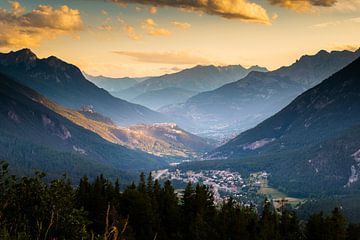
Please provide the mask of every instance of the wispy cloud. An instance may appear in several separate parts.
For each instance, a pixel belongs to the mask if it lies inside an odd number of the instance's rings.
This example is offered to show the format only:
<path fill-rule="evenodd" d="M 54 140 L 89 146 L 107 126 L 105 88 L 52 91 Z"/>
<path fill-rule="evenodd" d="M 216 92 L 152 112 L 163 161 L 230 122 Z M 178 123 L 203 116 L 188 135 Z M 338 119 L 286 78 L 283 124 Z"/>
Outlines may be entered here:
<path fill-rule="evenodd" d="M 172 33 L 168 30 L 167 29 L 158 27 L 156 22 L 153 19 L 149 18 L 145 20 L 142 25 L 143 29 L 145 29 L 149 35 L 156 36 L 170 36 L 171 34 Z"/>
<path fill-rule="evenodd" d="M 290 9 L 297 11 L 306 11 L 312 8 L 313 7 L 330 7 L 334 6 L 337 2 L 337 0 L 268 0 L 270 4 L 275 5 L 276 5 Z"/>
<path fill-rule="evenodd" d="M 123 18 L 119 17 L 118 16 L 117 20 L 122 26 L 122 28 L 125 33 L 129 39 L 136 41 L 142 40 L 143 36 L 139 33 L 138 33 L 134 27 L 126 22 Z"/>
<path fill-rule="evenodd" d="M 128 25 L 126 24 L 123 29 L 126 33 L 128 37 L 129 38 L 135 41 L 138 41 L 142 39 L 142 35 L 137 33 L 134 27 L 130 25 Z"/>
<path fill-rule="evenodd" d="M 108 0 L 117 3 L 123 4 L 134 3 L 162 7 L 166 6 L 189 10 L 192 11 L 196 11 L 212 15 L 220 16 L 224 18 L 233 19 L 238 19 L 249 22 L 254 22 L 258 23 L 269 24 L 270 20 L 266 10 L 260 5 L 256 3 L 252 2 L 248 0 L 175 0 L 112 0 Z"/>
<path fill-rule="evenodd" d="M 360 43 L 358 44 L 350 44 L 338 45 L 334 45 L 331 49 L 335 50 L 339 50 L 342 51 L 340 50 L 356 51 L 360 49 Z"/>
<path fill-rule="evenodd" d="M 149 13 L 154 14 L 158 13 L 157 12 L 157 7 L 153 6 L 152 5 L 149 9 Z"/>
<path fill-rule="evenodd" d="M 191 28 L 191 24 L 187 22 L 172 21 L 172 24 L 176 27 L 182 29 L 187 29 Z"/>
<path fill-rule="evenodd" d="M 111 24 L 111 20 L 112 21 L 110 17 L 107 17 L 100 26 L 97 27 L 98 29 L 102 31 L 106 31 L 110 32 L 114 29 L 113 28 Z"/>
<path fill-rule="evenodd" d="M 64 34 L 71 34 L 82 29 L 83 27 L 82 19 L 79 10 L 72 9 L 65 5 L 58 8 L 54 8 L 47 5 L 40 5 L 35 9 L 26 13 L 26 11 L 19 2 L 11 2 L 11 10 L 9 11 L 0 7 L 0 46 L 5 47 L 9 47 L 13 46 L 18 47 L 30 47 L 38 45 L 43 39 L 52 39 Z"/>
<path fill-rule="evenodd" d="M 103 24 L 99 26 L 98 29 L 102 31 L 106 31 L 110 32 L 114 29 L 113 28 L 111 25 L 107 24 Z"/>
<path fill-rule="evenodd" d="M 358 18 L 353 18 L 342 20 L 326 22 L 313 25 L 312 28 L 320 28 L 335 27 L 344 24 L 355 23 L 359 23 L 360 25 L 360 17 L 356 17 Z"/>
<path fill-rule="evenodd" d="M 342 1 L 337 1 L 333 8 L 330 9 L 341 12 L 352 12 L 359 11 L 360 5 L 360 0 L 340 0 Z"/>
<path fill-rule="evenodd" d="M 185 51 L 177 52 L 149 52 L 127 51 L 114 51 L 114 53 L 120 55 L 129 57 L 136 61 L 146 63 L 172 64 L 184 65 L 189 64 L 209 64 L 211 61 L 208 59 L 201 56 L 198 56 Z"/>

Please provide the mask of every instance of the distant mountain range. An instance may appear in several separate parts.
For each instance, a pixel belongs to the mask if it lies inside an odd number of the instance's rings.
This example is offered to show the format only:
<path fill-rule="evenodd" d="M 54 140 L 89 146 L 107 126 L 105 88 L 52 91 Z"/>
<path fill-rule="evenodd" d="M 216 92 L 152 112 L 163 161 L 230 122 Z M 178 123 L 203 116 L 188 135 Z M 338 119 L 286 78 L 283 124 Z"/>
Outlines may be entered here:
<path fill-rule="evenodd" d="M 179 124 L 188 130 L 197 133 L 201 133 L 205 136 L 217 138 L 221 136 L 228 136 L 235 132 L 239 133 L 250 128 L 255 126 L 278 111 L 292 101 L 296 96 L 330 76 L 350 63 L 360 56 L 360 50 L 355 52 L 347 51 L 335 51 L 331 52 L 321 51 L 313 56 L 303 56 L 290 66 L 281 68 L 271 72 L 253 72 L 244 78 L 235 82 L 227 84 L 215 90 L 201 93 L 192 97 L 184 103 L 165 107 L 159 110 L 163 113 L 167 114 L 176 119 Z"/>
<path fill-rule="evenodd" d="M 225 84 L 235 81 L 244 77 L 252 71 L 259 71 L 263 72 L 268 70 L 265 68 L 254 66 L 249 68 L 245 68 L 240 65 L 220 66 L 215 66 L 212 65 L 208 66 L 198 66 L 175 73 L 163 75 L 158 77 L 151 77 L 127 89 L 114 94 L 118 97 L 131 101 L 138 102 L 155 109 L 159 108 L 167 104 L 161 103 L 162 99 L 165 99 L 165 103 L 173 104 L 183 102 L 196 93 L 215 89 Z M 147 105 L 145 100 L 151 97 L 151 103 Z M 172 99 L 168 96 L 174 95 Z"/>
<path fill-rule="evenodd" d="M 93 76 L 83 72 L 84 77 L 89 80 L 99 87 L 104 89 L 113 94 L 116 95 L 117 92 L 124 90 L 133 86 L 138 83 L 147 79 L 149 78 L 128 78 L 130 77 L 116 78 L 108 77 L 100 75 L 98 76 Z"/>
<path fill-rule="evenodd" d="M 24 49 L 19 51 L 4 54 L 0 54 L 0 72 L 11 77 L 20 83 L 31 88 L 55 102 L 68 108 L 79 109 L 85 106 L 91 106 L 97 111 L 110 118 L 118 124 L 125 125 L 160 122 L 167 121 L 164 116 L 145 107 L 128 102 L 114 97 L 104 90 L 99 88 L 92 83 L 85 79 L 81 72 L 76 66 L 66 63 L 59 59 L 52 56 L 45 59 L 38 59 L 36 55 L 28 49 Z"/>
<path fill-rule="evenodd" d="M 149 170 L 166 165 L 165 161 L 153 155 L 131 149 L 106 141 L 98 135 L 78 125 L 56 112 L 58 111 L 63 113 L 64 109 L 28 88 L 1 74 L 0 76 L 0 159 L 6 159 L 19 174 L 32 174 L 34 169 L 45 171 L 52 177 L 60 177 L 66 172 L 72 179 L 78 179 L 83 175 L 94 176 L 101 172 L 111 176 L 118 176 L 127 171 Z"/>
<path fill-rule="evenodd" d="M 231 168 L 240 170 L 257 171 L 265 170 L 271 174 L 270 181 L 272 185 L 285 192 L 300 196 L 317 195 L 324 193 L 339 193 L 360 190 L 360 58 L 355 61 L 318 85 L 303 93 L 281 111 L 252 129 L 241 134 L 205 157 L 218 161 L 205 161 L 199 164 L 203 167 Z"/>

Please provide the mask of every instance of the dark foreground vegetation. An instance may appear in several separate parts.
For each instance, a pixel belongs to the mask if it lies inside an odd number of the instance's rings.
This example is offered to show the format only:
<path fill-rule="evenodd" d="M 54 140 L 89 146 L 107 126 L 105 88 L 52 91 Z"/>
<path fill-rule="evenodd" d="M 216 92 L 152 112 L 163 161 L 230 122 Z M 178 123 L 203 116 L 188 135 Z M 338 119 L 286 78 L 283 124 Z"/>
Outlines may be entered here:
<path fill-rule="evenodd" d="M 74 188 L 66 178 L 53 181 L 48 184 L 43 181 L 44 174 L 38 173 L 33 177 L 18 178 L 8 174 L 6 163 L 0 162 L 0 240 L 51 239 L 91 239 L 114 240 L 132 239 L 147 240 L 163 239 L 206 240 L 233 240 L 237 239 L 246 240 L 290 240 L 295 239 L 322 240 L 347 240 L 360 239 L 360 225 L 349 224 L 338 208 L 334 209 L 331 214 L 326 216 L 322 213 L 314 214 L 305 222 L 299 221 L 295 213 L 284 208 L 278 212 L 273 209 L 271 202 L 265 201 L 262 212 L 258 213 L 254 208 L 242 206 L 230 199 L 219 206 L 214 206 L 212 193 L 206 186 L 188 184 L 183 194 L 179 197 L 169 181 L 161 186 L 159 182 L 141 174 L 139 183 L 128 186 L 124 191 L 120 192 L 120 185 L 117 180 L 114 184 L 101 176 L 97 177 L 94 181 L 90 182 L 86 177 L 82 178 L 78 187 Z"/>

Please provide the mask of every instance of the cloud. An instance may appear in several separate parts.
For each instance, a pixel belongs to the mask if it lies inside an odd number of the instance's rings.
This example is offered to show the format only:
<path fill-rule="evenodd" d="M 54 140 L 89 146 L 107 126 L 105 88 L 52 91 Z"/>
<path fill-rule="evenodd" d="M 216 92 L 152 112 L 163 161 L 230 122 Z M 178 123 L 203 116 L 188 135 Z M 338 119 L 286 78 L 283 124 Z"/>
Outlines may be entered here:
<path fill-rule="evenodd" d="M 15 2 L 11 2 L 11 8 L 13 13 L 17 16 L 22 14 L 26 11 L 25 10 L 21 5 L 19 2 L 13 1 Z"/>
<path fill-rule="evenodd" d="M 111 25 L 107 24 L 103 24 L 97 28 L 102 31 L 106 31 L 110 32 L 114 29 L 113 28 Z"/>
<path fill-rule="evenodd" d="M 72 9 L 65 5 L 58 8 L 57 9 L 47 5 L 40 5 L 35 9 L 30 12 L 26 13 L 24 9 L 19 2 L 12 2 L 10 11 L 0 8 L 0 47 L 30 47 L 38 45 L 43 39 L 52 39 L 64 34 L 71 34 L 82 29 L 83 25 L 80 13 L 78 10 Z"/>
<path fill-rule="evenodd" d="M 152 14 L 156 14 L 157 12 L 157 8 L 155 6 L 151 6 L 149 9 L 149 12 Z"/>
<path fill-rule="evenodd" d="M 360 44 L 346 44 L 344 45 L 337 45 L 333 47 L 333 49 L 338 50 L 340 50 L 341 52 L 341 50 L 356 51 L 360 49 Z"/>
<path fill-rule="evenodd" d="M 133 40 L 138 41 L 142 39 L 142 35 L 137 33 L 134 28 L 130 25 L 125 25 L 124 27 L 124 31 L 125 31 L 128 37 L 129 38 Z"/>
<path fill-rule="evenodd" d="M 153 19 L 149 18 L 147 19 L 143 22 L 144 29 L 145 28 L 153 28 L 157 26 L 155 25 L 157 25 Z"/>
<path fill-rule="evenodd" d="M 123 18 L 119 17 L 118 16 L 117 21 L 123 26 L 123 30 L 126 34 L 128 38 L 133 40 L 136 41 L 142 40 L 142 38 L 143 38 L 141 34 L 137 33 L 134 27 L 126 22 Z"/>
<path fill-rule="evenodd" d="M 276 21 L 279 17 L 277 13 L 274 13 L 271 18 L 271 19 L 275 21 L 275 19 Z"/>
<path fill-rule="evenodd" d="M 251 2 L 248 0 L 175 0 L 113 0 L 109 0 L 115 3 L 120 3 L 124 4 L 131 3 L 135 3 L 160 7 L 174 7 L 187 10 L 196 11 L 212 15 L 220 16 L 224 18 L 233 19 L 238 19 L 249 22 L 254 22 L 258 23 L 269 24 L 270 20 L 268 15 L 266 11 L 263 7 L 256 3 Z"/>
<path fill-rule="evenodd" d="M 341 0 L 336 3 L 334 7 L 334 10 L 342 12 L 352 12 L 359 11 L 360 5 L 360 0 Z"/>
<path fill-rule="evenodd" d="M 334 6 L 337 2 L 337 0 L 268 0 L 270 4 L 275 5 L 276 5 L 297 11 L 306 11 L 312 8 L 313 7 L 330 7 Z"/>
<path fill-rule="evenodd" d="M 207 59 L 203 57 L 195 55 L 189 53 L 184 51 L 178 52 L 148 52 L 126 51 L 114 51 L 116 54 L 129 57 L 136 61 L 146 63 L 170 64 L 187 65 L 187 64 L 191 65 L 198 64 L 210 64 L 211 62 Z"/>
<path fill-rule="evenodd" d="M 182 29 L 187 29 L 191 28 L 191 24 L 186 22 L 184 22 L 172 21 L 172 24 L 176 27 Z"/>
<path fill-rule="evenodd" d="M 360 23 L 360 17 L 356 17 L 358 18 L 353 18 L 342 20 L 327 22 L 317 24 L 312 26 L 312 28 L 320 28 L 335 27 L 344 24 L 356 23 Z"/>
<path fill-rule="evenodd" d="M 111 24 L 112 21 L 110 17 L 108 17 L 103 21 L 102 25 L 101 25 L 98 27 L 97 28 L 102 31 L 106 31 L 110 32 L 114 29 L 113 28 Z"/>
<path fill-rule="evenodd" d="M 145 29 L 146 30 L 148 35 L 157 36 L 170 36 L 171 34 L 171 32 L 169 30 L 162 28 L 157 27 L 157 24 L 153 19 L 149 18 L 144 21 L 142 25 L 143 29 Z"/>

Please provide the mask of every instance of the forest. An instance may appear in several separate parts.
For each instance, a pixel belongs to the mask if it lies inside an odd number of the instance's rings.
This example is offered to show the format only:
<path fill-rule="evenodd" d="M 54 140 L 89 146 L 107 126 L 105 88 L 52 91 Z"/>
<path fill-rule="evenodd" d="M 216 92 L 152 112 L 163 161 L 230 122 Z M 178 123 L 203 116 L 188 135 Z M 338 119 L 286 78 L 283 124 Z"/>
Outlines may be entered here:
<path fill-rule="evenodd" d="M 0 240 L 41 240 L 96 239 L 107 240 L 165 240 L 169 239 L 180 240 L 238 240 L 351 240 L 360 239 L 360 225 L 349 223 L 341 212 L 341 207 L 336 208 L 328 215 L 321 212 L 312 215 L 305 221 L 299 219 L 295 212 L 285 206 L 277 210 L 273 208 L 271 201 L 265 200 L 260 212 L 254 206 L 244 206 L 232 199 L 227 199 L 220 205 L 214 205 L 211 189 L 203 185 L 189 183 L 183 192 L 179 193 L 173 187 L 170 181 L 162 183 L 142 173 L 137 184 L 133 183 L 123 189 L 119 181 L 110 181 L 101 175 L 92 180 L 84 176 L 76 187 L 65 177 L 50 182 L 46 181 L 44 173 L 36 172 L 32 177 L 17 177 L 9 173 L 9 165 L 4 161 L 0 161 Z"/>

